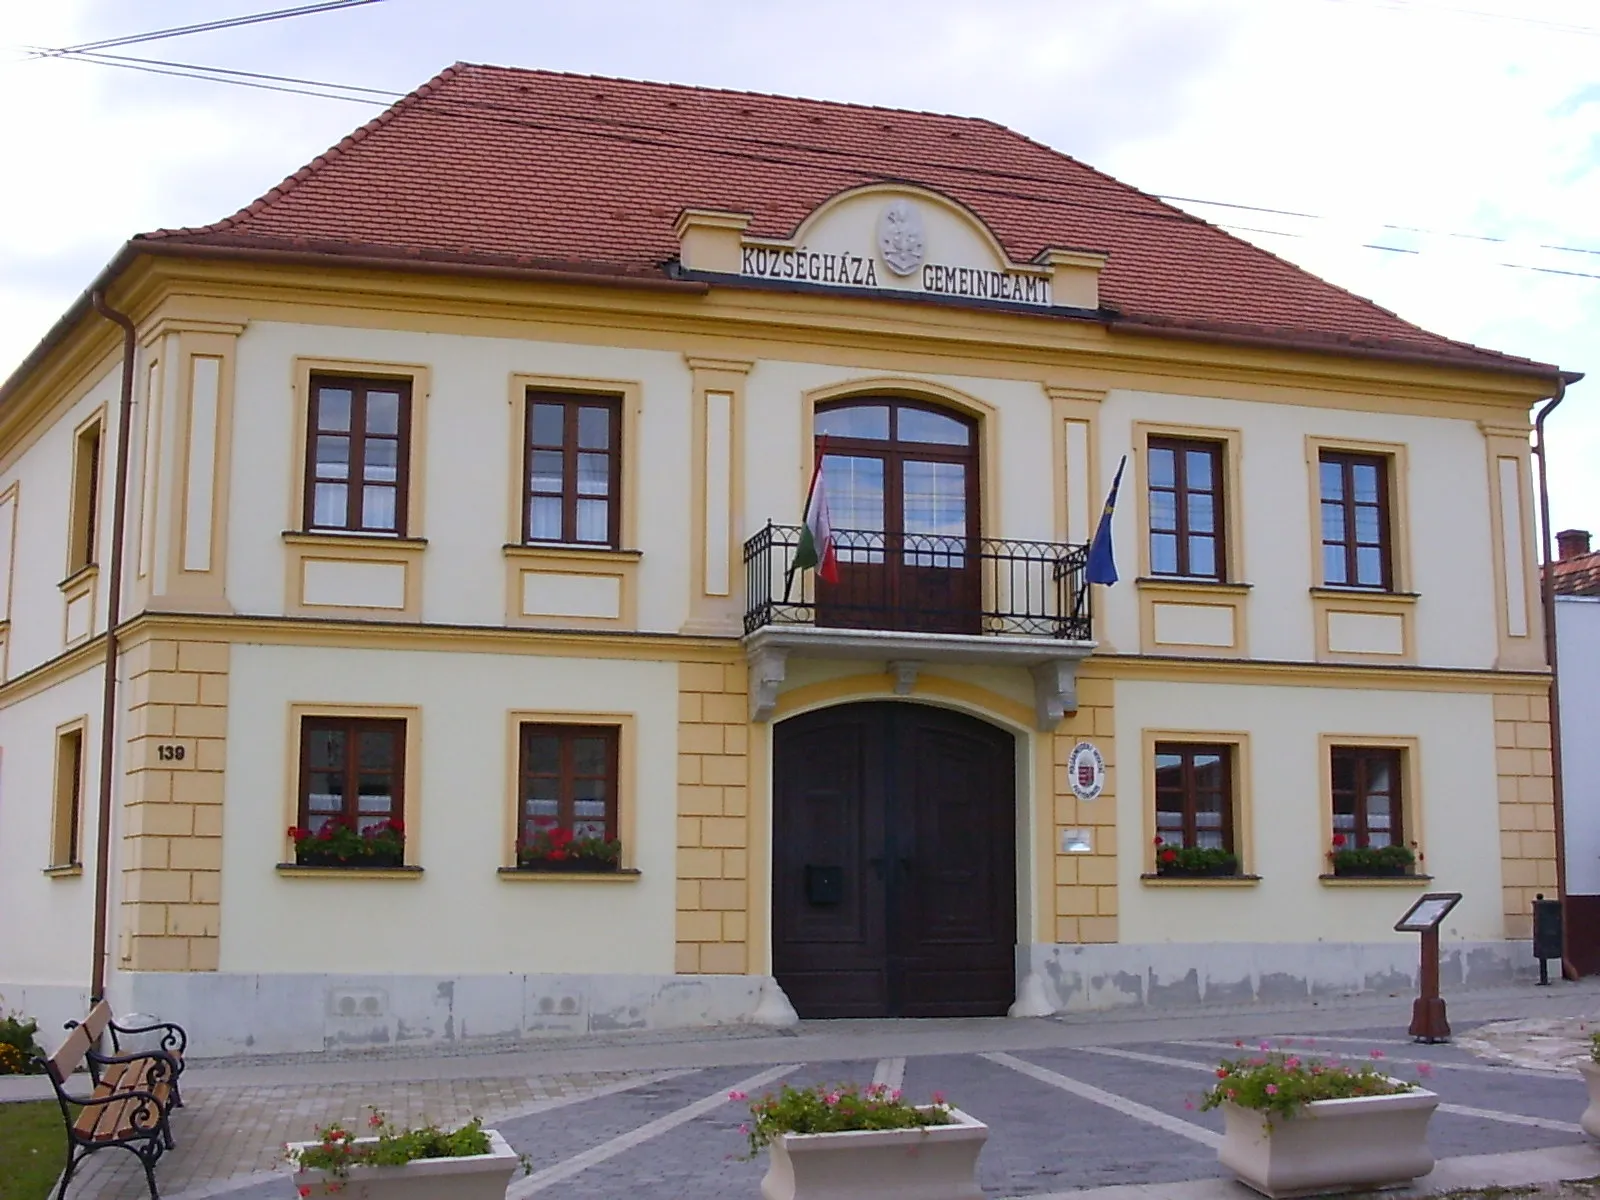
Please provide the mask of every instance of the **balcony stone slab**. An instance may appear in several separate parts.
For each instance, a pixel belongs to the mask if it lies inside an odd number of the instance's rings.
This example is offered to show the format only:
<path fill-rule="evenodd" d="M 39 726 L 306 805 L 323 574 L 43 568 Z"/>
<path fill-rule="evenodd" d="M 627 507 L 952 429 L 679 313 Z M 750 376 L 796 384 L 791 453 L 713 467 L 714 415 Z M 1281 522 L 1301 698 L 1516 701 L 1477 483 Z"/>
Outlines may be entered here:
<path fill-rule="evenodd" d="M 758 628 L 743 638 L 748 660 L 750 718 L 760 724 L 772 719 L 791 656 L 875 662 L 895 678 L 895 694 L 909 695 L 924 666 L 950 664 L 1016 667 L 1030 671 L 1034 684 L 1036 729 L 1050 733 L 1065 716 L 1077 710 L 1076 680 L 1079 664 L 1093 652 L 1097 643 L 1024 636 L 950 634 L 772 625 Z"/>

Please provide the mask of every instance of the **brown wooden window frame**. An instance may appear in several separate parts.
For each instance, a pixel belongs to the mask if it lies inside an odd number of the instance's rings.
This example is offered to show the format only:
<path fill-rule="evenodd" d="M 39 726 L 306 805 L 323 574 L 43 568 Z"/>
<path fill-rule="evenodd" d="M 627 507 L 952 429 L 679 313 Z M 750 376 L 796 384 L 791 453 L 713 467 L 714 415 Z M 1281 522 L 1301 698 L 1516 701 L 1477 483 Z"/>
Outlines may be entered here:
<path fill-rule="evenodd" d="M 78 723 L 69 728 L 58 730 L 56 738 L 55 790 L 50 868 L 77 868 L 82 866 L 81 844 L 87 729 L 86 723 Z"/>
<path fill-rule="evenodd" d="M 1320 556 L 1319 566 L 1324 586 L 1369 591 L 1394 592 L 1391 484 L 1392 458 L 1388 455 L 1323 448 L 1318 455 L 1318 517 L 1317 532 Z M 1377 480 L 1377 501 L 1356 501 L 1353 473 L 1358 465 L 1375 468 Z M 1356 518 L 1358 509 L 1377 509 L 1378 543 L 1358 540 Z M 1374 583 L 1360 579 L 1359 550 L 1376 548 L 1379 554 L 1380 579 Z M 1344 538 L 1328 539 L 1325 533 L 1325 513 L 1331 505 L 1340 509 L 1344 526 Z M 1337 466 L 1340 471 L 1342 496 L 1329 498 L 1321 476 L 1325 466 Z M 1327 571 L 1327 550 L 1338 546 L 1343 560 L 1344 580 L 1329 579 Z"/>
<path fill-rule="evenodd" d="M 69 575 L 97 564 L 99 545 L 99 512 L 104 435 L 104 421 L 97 416 L 78 430 L 74 440 L 72 486 L 71 525 L 69 532 Z"/>
<path fill-rule="evenodd" d="M 1331 747 L 1328 768 L 1334 835 L 1345 835 L 1346 843 L 1341 849 L 1373 849 L 1368 821 L 1367 802 L 1372 796 L 1384 794 L 1369 787 L 1371 761 L 1381 759 L 1388 768 L 1390 780 L 1389 796 L 1390 828 L 1386 831 L 1390 845 L 1407 847 L 1404 805 L 1405 750 L 1399 747 L 1335 745 Z M 1353 786 L 1349 789 L 1340 789 L 1337 782 L 1336 763 L 1341 756 L 1353 759 Z M 1340 829 L 1337 822 L 1342 797 L 1349 797 L 1354 824 L 1350 830 Z"/>
<path fill-rule="evenodd" d="M 413 395 L 411 379 L 391 377 L 362 377 L 315 373 L 310 378 L 303 494 L 303 526 L 305 531 L 404 539 L 408 534 Z M 317 451 L 319 436 L 344 437 L 348 440 L 345 479 L 320 481 L 345 486 L 345 521 L 341 525 L 316 521 Z M 366 522 L 365 499 L 367 480 L 366 444 L 369 439 L 396 442 L 396 475 L 393 485 L 383 482 L 371 485 L 389 488 L 394 492 L 395 518 L 393 528 L 372 527 Z M 370 392 L 395 392 L 400 395 L 395 435 L 371 434 L 365 429 L 367 397 Z M 324 388 L 351 391 L 350 418 L 346 429 L 321 429 L 321 399 Z"/>
<path fill-rule="evenodd" d="M 1236 747 L 1227 743 L 1163 742 L 1154 743 L 1153 758 L 1176 757 L 1181 758 L 1181 785 L 1176 791 L 1181 805 L 1179 809 L 1163 808 L 1162 797 L 1173 795 L 1174 789 L 1161 787 L 1159 762 L 1153 762 L 1154 816 L 1157 836 L 1167 839 L 1167 834 L 1160 829 L 1162 812 L 1179 812 L 1184 848 L 1198 847 L 1198 818 L 1200 789 L 1196 782 L 1195 758 L 1212 755 L 1220 757 L 1222 770 L 1221 805 L 1223 849 L 1237 857 L 1240 853 L 1235 834 L 1237 803 L 1235 761 Z"/>
<path fill-rule="evenodd" d="M 523 544 L 621 550 L 623 402 L 621 395 L 594 393 L 565 393 L 529 388 L 525 395 L 522 441 L 522 467 L 520 527 Z M 580 494 L 578 487 L 579 455 L 603 453 L 608 457 L 608 489 L 604 497 Z M 533 537 L 531 508 L 536 497 L 550 498 L 559 495 L 562 509 L 561 537 L 539 538 Z M 578 501 L 604 499 L 608 506 L 606 538 L 602 541 L 578 539 Z M 580 413 L 584 409 L 603 409 L 608 415 L 608 444 L 604 451 L 579 445 Z M 562 454 L 561 492 L 534 490 L 533 462 L 535 452 L 558 452 Z M 537 405 L 559 406 L 562 410 L 562 445 L 534 442 L 535 409 Z"/>
<path fill-rule="evenodd" d="M 1199 438 L 1152 436 L 1147 441 L 1146 462 L 1149 553 L 1152 576 L 1225 582 L 1228 578 L 1226 526 L 1228 500 L 1225 482 L 1227 447 L 1225 443 Z M 1195 532 L 1189 528 L 1189 497 L 1203 495 L 1212 498 L 1212 530 Z M 1210 457 L 1212 486 L 1208 488 L 1190 487 L 1188 480 L 1188 454 L 1203 453 Z M 1191 537 L 1210 537 L 1214 543 L 1213 572 L 1194 571 L 1191 561 Z M 1173 482 L 1171 486 L 1155 484 L 1148 457 L 1159 449 L 1174 454 Z M 1159 535 L 1176 536 L 1176 570 L 1161 571 L 1156 565 L 1155 538 Z M 1157 492 L 1173 494 L 1176 525 L 1170 529 L 1158 529 L 1156 525 L 1154 497 Z"/>
<path fill-rule="evenodd" d="M 311 831 L 313 817 L 338 817 L 357 830 L 361 816 L 375 817 L 381 814 L 360 812 L 360 775 L 386 773 L 391 779 L 390 806 L 385 819 L 400 823 L 403 830 L 405 812 L 408 721 L 400 717 L 370 717 L 309 715 L 300 717 L 298 754 L 299 775 L 297 785 L 296 826 Z M 343 807 L 339 813 L 311 813 L 310 808 L 310 784 L 313 771 L 326 772 L 327 768 L 313 768 L 311 764 L 311 733 L 320 730 L 339 730 L 345 736 L 345 761 L 342 769 L 344 788 Z M 384 771 L 362 768 L 357 747 L 359 733 L 381 731 L 392 733 L 395 739 L 391 767 Z"/>
<path fill-rule="evenodd" d="M 606 784 L 606 841 L 619 840 L 619 760 L 621 728 L 614 725 L 588 725 L 527 721 L 518 724 L 516 815 L 516 851 L 519 857 L 532 841 L 526 808 L 529 801 L 529 781 L 535 779 L 557 779 L 558 829 L 572 830 L 574 825 L 575 782 L 579 780 L 603 780 Z M 579 773 L 574 768 L 574 742 L 581 738 L 600 738 L 606 742 L 606 769 L 600 775 Z M 556 774 L 531 770 L 529 746 L 533 738 L 552 738 L 558 741 L 560 764 Z"/>

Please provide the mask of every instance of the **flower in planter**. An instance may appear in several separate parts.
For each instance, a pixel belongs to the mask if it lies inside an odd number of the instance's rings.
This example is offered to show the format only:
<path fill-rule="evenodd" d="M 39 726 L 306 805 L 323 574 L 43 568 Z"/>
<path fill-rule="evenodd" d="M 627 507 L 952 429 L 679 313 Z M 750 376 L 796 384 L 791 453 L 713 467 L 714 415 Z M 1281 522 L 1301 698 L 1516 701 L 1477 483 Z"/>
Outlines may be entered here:
<path fill-rule="evenodd" d="M 785 1134 L 811 1134 L 874 1130 L 908 1129 L 951 1124 L 950 1107 L 942 1093 L 935 1093 L 932 1105 L 919 1107 L 904 1099 L 901 1092 L 876 1083 L 862 1089 L 853 1084 L 832 1086 L 820 1084 L 804 1090 L 785 1084 L 777 1094 L 769 1093 L 750 1103 L 751 1120 L 745 1128 L 749 1149 L 745 1159 L 753 1158 L 766 1146 Z M 730 1093 L 730 1099 L 746 1099 L 743 1093 Z"/>
<path fill-rule="evenodd" d="M 351 1168 L 357 1166 L 398 1166 L 421 1159 L 456 1158 L 488 1154 L 492 1145 L 479 1117 L 475 1117 L 455 1131 L 447 1132 L 432 1124 L 413 1129 L 399 1129 L 390 1125 L 382 1111 L 371 1109 L 368 1124 L 373 1132 L 373 1138 L 357 1141 L 354 1135 L 337 1123 L 326 1126 L 318 1133 L 316 1142 L 299 1149 L 294 1162 L 300 1170 L 322 1171 L 341 1182 L 348 1179 Z M 301 1195 L 308 1194 L 308 1189 L 302 1188 Z"/>
<path fill-rule="evenodd" d="M 1335 833 L 1328 854 L 1334 875 L 1397 875 L 1411 872 L 1420 856 L 1412 846 L 1390 845 L 1378 847 L 1350 846 L 1344 834 Z"/>
<path fill-rule="evenodd" d="M 1342 1062 L 1300 1057 L 1281 1051 L 1266 1051 L 1249 1059 L 1223 1060 L 1216 1069 L 1217 1082 L 1204 1094 L 1200 1108 L 1207 1111 L 1227 1103 L 1290 1119 L 1305 1105 L 1317 1101 L 1367 1096 L 1392 1095 L 1414 1090 L 1416 1085 L 1389 1077 L 1373 1060 L 1350 1066 Z M 1373 1051 L 1372 1060 L 1382 1059 L 1382 1051 Z"/>
<path fill-rule="evenodd" d="M 1238 860 L 1235 853 L 1219 847 L 1187 846 L 1177 843 L 1168 843 L 1161 837 L 1155 838 L 1157 875 L 1222 876 L 1237 874 Z"/>
<path fill-rule="evenodd" d="M 602 837 L 577 837 L 567 828 L 541 828 L 535 832 L 518 853 L 518 866 L 530 869 L 619 870 L 622 849 L 620 840 L 608 840 Z"/>
<path fill-rule="evenodd" d="M 392 819 L 374 824 L 359 832 L 345 816 L 335 816 L 328 819 L 317 832 L 297 826 L 289 827 L 288 835 L 295 845 L 297 866 L 384 867 L 404 865 L 405 827 L 400 819 Z"/>

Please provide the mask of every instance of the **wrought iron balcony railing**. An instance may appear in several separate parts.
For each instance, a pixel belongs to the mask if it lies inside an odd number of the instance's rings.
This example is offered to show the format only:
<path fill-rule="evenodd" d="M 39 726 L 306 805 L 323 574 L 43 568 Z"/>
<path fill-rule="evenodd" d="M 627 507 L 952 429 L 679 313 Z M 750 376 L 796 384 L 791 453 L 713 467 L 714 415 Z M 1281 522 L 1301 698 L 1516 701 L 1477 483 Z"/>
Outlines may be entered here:
<path fill-rule="evenodd" d="M 771 625 L 981 635 L 1021 635 L 1080 641 L 1091 641 L 1090 591 L 1085 578 L 1088 546 L 1042 542 L 843 530 L 834 530 L 839 582 L 822 581 L 815 570 L 794 570 L 793 563 L 803 527 L 769 523 L 744 546 L 747 604 L 745 632 Z"/>

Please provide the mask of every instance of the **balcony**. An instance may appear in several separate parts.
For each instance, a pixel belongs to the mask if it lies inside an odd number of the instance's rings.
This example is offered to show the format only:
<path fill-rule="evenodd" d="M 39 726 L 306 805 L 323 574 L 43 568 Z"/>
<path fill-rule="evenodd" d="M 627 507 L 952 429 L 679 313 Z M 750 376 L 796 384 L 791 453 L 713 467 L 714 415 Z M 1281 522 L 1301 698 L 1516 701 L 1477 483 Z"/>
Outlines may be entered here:
<path fill-rule="evenodd" d="M 828 585 L 814 571 L 791 568 L 803 527 L 769 523 L 744 546 L 747 606 L 743 628 L 751 670 L 751 710 L 754 721 L 770 719 L 790 655 L 877 660 L 895 677 L 897 693 L 910 694 L 922 665 L 932 662 L 1018 666 L 1033 674 L 1038 728 L 1048 730 L 1075 708 L 1076 665 L 1093 650 L 1090 590 L 1086 580 L 1087 546 L 1042 542 L 843 530 L 834 530 L 840 579 Z"/>

